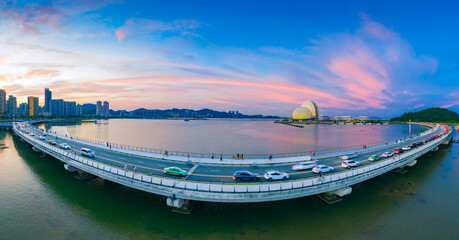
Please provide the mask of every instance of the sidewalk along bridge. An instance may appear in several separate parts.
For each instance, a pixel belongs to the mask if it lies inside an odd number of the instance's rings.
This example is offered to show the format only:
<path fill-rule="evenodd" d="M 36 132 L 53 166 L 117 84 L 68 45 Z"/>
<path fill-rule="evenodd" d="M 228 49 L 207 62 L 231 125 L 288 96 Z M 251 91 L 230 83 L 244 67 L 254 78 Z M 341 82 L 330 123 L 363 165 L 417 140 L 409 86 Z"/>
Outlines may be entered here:
<path fill-rule="evenodd" d="M 66 143 L 70 146 L 71 150 L 62 149 L 38 138 L 42 134 L 43 130 L 35 128 L 26 123 L 15 123 L 13 127 L 14 133 L 37 150 L 50 155 L 63 162 L 66 170 L 83 174 L 89 174 L 133 188 L 167 197 L 167 205 L 177 209 L 187 210 L 190 205 L 190 200 L 216 202 L 257 202 L 283 200 L 321 194 L 331 200 L 335 199 L 351 193 L 353 185 L 393 170 L 415 165 L 419 157 L 431 151 L 436 151 L 441 144 L 448 144 L 452 137 L 452 128 L 445 125 L 430 125 L 431 129 L 416 137 L 405 141 L 370 149 L 359 153 L 356 159 L 361 165 L 352 169 L 339 168 L 341 161 L 339 157 L 347 152 L 336 153 L 334 157 L 318 158 L 318 163 L 335 167 L 335 171 L 319 179 L 310 171 L 295 172 L 290 168 L 297 162 L 285 162 L 278 158 L 274 164 L 261 164 L 256 167 L 245 165 L 205 164 L 198 162 L 191 164 L 185 161 L 174 161 L 132 154 L 105 148 L 93 148 L 96 154 L 95 158 L 87 158 L 80 155 L 80 148 L 92 146 L 91 143 L 55 135 L 47 135 L 48 140 L 55 140 L 57 144 Z M 249 170 L 263 173 L 272 170 L 287 172 L 290 176 L 289 180 L 277 182 L 260 181 L 248 183 L 240 183 L 232 181 L 232 174 L 239 170 Z M 394 157 L 374 162 L 368 160 L 369 155 L 382 153 L 430 137 L 437 136 L 420 146 Z M 189 172 L 186 177 L 172 177 L 163 173 L 163 169 L 170 166 L 177 166 Z M 305 161 L 304 158 L 297 161 Z"/>

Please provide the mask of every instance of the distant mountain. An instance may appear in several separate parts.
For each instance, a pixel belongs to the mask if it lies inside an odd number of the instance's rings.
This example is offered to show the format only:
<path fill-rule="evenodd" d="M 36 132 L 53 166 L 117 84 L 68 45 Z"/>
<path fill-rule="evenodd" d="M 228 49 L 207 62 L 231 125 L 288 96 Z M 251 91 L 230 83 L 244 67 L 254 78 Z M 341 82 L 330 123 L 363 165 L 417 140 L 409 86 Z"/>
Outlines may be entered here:
<path fill-rule="evenodd" d="M 122 112 L 127 113 L 129 117 L 140 117 L 163 118 L 177 117 L 180 118 L 281 118 L 277 116 L 249 115 L 245 115 L 235 111 L 225 112 L 221 111 L 217 111 L 210 109 L 206 108 L 198 110 L 188 109 L 180 109 L 176 108 L 163 110 L 157 109 L 150 109 L 141 108 L 131 111 L 119 110 L 115 111 L 111 110 L 110 113 L 113 116 L 121 116 Z"/>
<path fill-rule="evenodd" d="M 83 115 L 95 115 L 96 113 L 96 104 L 86 103 L 82 105 L 82 111 Z"/>
<path fill-rule="evenodd" d="M 439 108 L 430 108 L 416 112 L 412 112 L 404 113 L 402 116 L 391 119 L 391 121 L 402 121 L 423 122 L 437 122 L 448 123 L 459 122 L 459 114 L 453 111 L 447 110 L 449 109 Z"/>

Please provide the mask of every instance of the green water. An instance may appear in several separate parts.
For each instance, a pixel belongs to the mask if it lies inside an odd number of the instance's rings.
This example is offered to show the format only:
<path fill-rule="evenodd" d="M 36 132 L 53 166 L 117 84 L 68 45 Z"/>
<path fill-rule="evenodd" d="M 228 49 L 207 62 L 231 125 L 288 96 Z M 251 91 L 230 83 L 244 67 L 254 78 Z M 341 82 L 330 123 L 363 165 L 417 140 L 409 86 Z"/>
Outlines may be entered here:
<path fill-rule="evenodd" d="M 299 199 L 268 203 L 242 204 L 198 203 L 190 216 L 172 213 L 165 203 L 165 198 L 127 188 L 98 178 L 86 181 L 79 181 L 74 178 L 72 173 L 65 171 L 61 162 L 49 157 L 43 157 L 10 132 L 0 131 L 0 143 L 8 148 L 0 149 L 0 239 L 269 239 L 459 239 L 459 203 L 459 165 L 457 161 L 459 154 L 459 144 L 452 144 L 422 158 L 405 174 L 389 173 L 353 187 L 353 193 L 336 204 L 328 205 L 314 196 Z"/>

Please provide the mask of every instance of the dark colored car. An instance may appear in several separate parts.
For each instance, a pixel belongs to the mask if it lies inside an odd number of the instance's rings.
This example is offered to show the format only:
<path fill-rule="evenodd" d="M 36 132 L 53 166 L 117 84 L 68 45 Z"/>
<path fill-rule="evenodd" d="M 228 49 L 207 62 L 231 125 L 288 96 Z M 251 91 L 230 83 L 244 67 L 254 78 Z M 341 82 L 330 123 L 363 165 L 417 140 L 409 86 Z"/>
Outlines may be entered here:
<path fill-rule="evenodd" d="M 258 180 L 259 176 L 258 174 L 249 172 L 250 171 L 238 171 L 233 174 L 233 179 L 237 181 L 254 181 Z"/>
<path fill-rule="evenodd" d="M 418 146 L 414 144 L 413 144 L 411 144 L 407 145 L 411 148 L 414 148 Z"/>
<path fill-rule="evenodd" d="M 397 148 L 393 150 L 394 155 L 395 154 L 398 154 L 403 153 L 403 150 L 399 148 Z"/>

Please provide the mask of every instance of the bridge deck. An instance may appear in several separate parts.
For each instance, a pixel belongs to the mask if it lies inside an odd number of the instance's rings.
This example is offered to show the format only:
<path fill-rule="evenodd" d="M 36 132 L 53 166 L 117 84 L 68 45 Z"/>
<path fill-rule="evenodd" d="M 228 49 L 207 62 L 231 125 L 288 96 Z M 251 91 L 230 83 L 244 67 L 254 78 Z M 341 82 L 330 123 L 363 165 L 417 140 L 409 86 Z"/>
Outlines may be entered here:
<path fill-rule="evenodd" d="M 72 150 L 79 155 L 81 154 L 80 148 L 89 147 L 95 152 L 96 156 L 93 160 L 116 167 L 121 168 L 126 164 L 128 170 L 132 171 L 135 165 L 136 171 L 144 173 L 149 175 L 163 177 L 172 177 L 163 173 L 164 167 L 176 166 L 188 171 L 194 167 L 193 172 L 186 178 L 188 181 L 233 183 L 232 175 L 235 171 L 246 170 L 258 173 L 261 175 L 268 171 L 273 170 L 282 171 L 289 174 L 291 180 L 307 179 L 316 176 L 312 171 L 294 171 L 290 169 L 298 161 L 305 161 L 304 157 L 281 159 L 274 159 L 270 161 L 264 159 L 259 161 L 264 161 L 269 164 L 263 165 L 259 165 L 255 168 L 248 165 L 221 165 L 213 159 L 207 159 L 212 161 L 213 165 L 198 163 L 190 165 L 183 158 L 182 161 L 169 161 L 172 159 L 164 159 L 160 156 L 143 156 L 138 153 L 134 154 L 124 149 L 110 149 L 103 145 L 96 147 L 91 143 L 55 135 L 48 135 L 47 139 L 55 140 L 57 144 L 64 143 L 69 144 Z M 432 131 L 428 131 L 420 136 L 406 141 L 402 143 L 392 143 L 388 145 L 377 146 L 363 150 L 359 154 L 355 160 L 359 162 L 362 167 L 373 163 L 367 159 L 371 154 L 380 154 L 386 151 L 391 151 L 396 147 L 401 147 L 416 141 L 424 140 L 428 136 L 441 133 L 441 129 L 437 127 Z M 321 164 L 328 165 L 334 167 L 336 172 L 347 170 L 340 167 L 342 160 L 338 157 L 345 153 L 335 153 L 332 155 L 326 155 L 316 156 L 316 160 Z M 35 134 L 34 138 L 37 139 L 42 134 L 42 130 L 32 127 L 26 128 Z M 262 179 L 259 181 L 263 182 L 266 180 Z M 182 179 L 178 177 L 174 179 Z"/>

